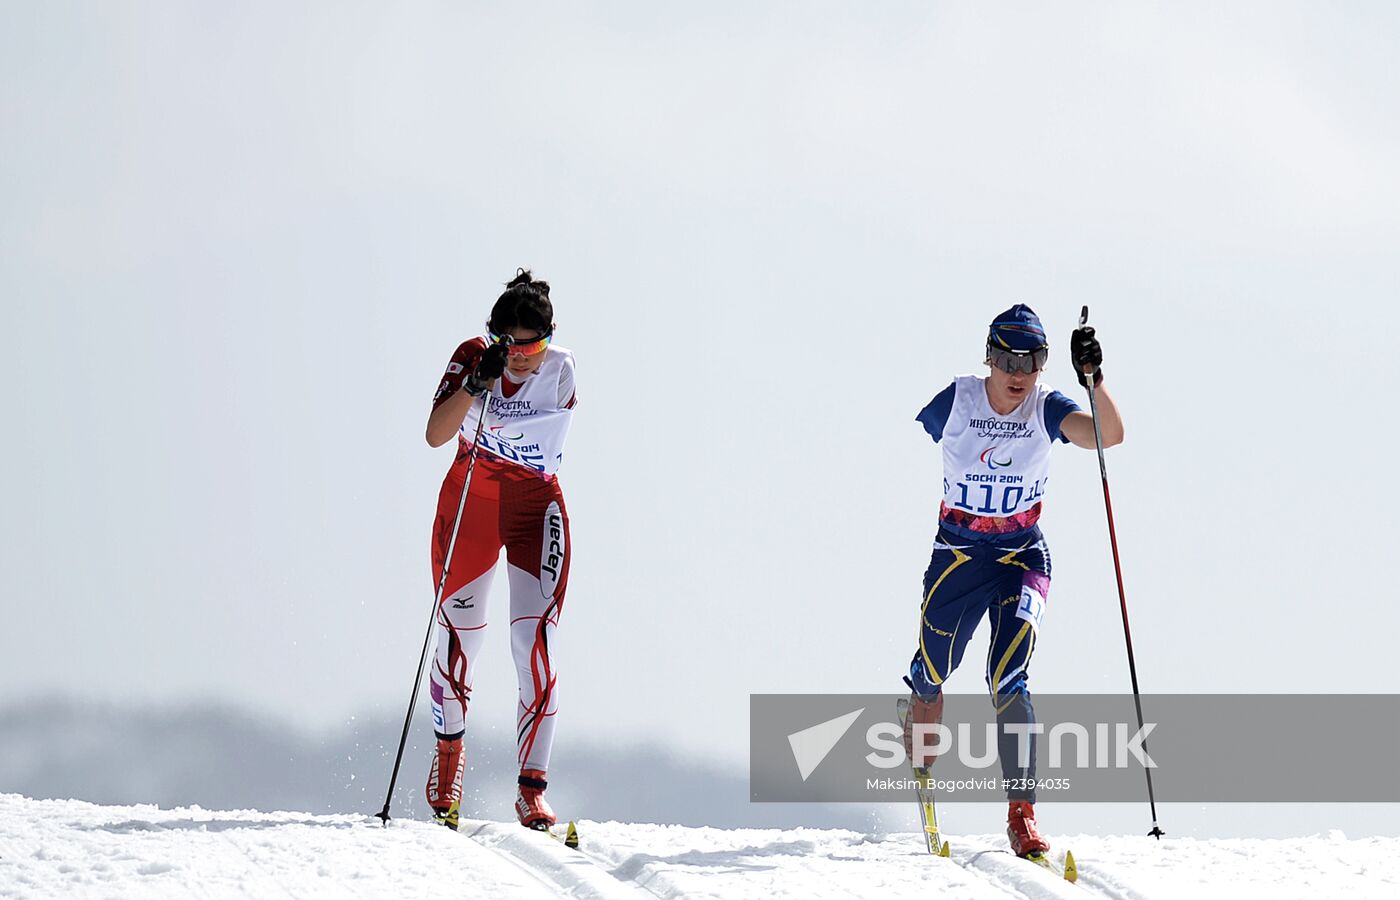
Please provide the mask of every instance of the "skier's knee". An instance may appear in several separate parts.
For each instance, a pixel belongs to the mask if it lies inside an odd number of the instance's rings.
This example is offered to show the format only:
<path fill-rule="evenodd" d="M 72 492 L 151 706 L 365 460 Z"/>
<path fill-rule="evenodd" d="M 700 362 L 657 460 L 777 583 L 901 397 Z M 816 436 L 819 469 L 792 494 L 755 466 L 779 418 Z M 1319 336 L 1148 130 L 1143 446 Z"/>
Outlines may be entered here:
<path fill-rule="evenodd" d="M 1003 709 L 1020 698 L 1029 696 L 1028 681 L 1026 674 L 1021 671 L 1015 678 L 1001 685 L 992 685 L 989 675 L 988 684 L 990 697 L 995 707 L 999 711 Z"/>
<path fill-rule="evenodd" d="M 926 668 L 921 654 L 916 653 L 910 667 L 909 674 L 905 680 L 915 695 L 930 700 L 941 694 L 941 681 L 937 682 L 931 677 Z"/>

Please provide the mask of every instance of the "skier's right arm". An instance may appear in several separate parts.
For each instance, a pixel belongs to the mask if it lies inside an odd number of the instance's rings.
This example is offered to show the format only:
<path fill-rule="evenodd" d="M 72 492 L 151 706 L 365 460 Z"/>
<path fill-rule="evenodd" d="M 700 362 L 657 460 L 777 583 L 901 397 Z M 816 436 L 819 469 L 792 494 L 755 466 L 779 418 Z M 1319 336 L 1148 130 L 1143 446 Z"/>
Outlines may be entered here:
<path fill-rule="evenodd" d="M 458 389 L 432 410 L 428 421 L 426 431 L 426 441 L 432 447 L 439 447 L 449 442 L 459 431 L 476 398 L 465 390 Z"/>
<path fill-rule="evenodd" d="M 485 349 L 485 342 L 479 338 L 475 338 L 460 345 L 448 365 L 434 399 L 426 430 L 426 443 L 435 448 L 447 443 L 457 434 L 477 397 L 466 388 L 467 380 L 477 367 Z M 493 377 L 483 385 L 488 391 L 493 381 Z"/>
<path fill-rule="evenodd" d="M 916 419 L 935 442 L 940 441 L 952 408 L 956 390 L 956 382 L 953 382 L 930 401 L 919 414 Z"/>

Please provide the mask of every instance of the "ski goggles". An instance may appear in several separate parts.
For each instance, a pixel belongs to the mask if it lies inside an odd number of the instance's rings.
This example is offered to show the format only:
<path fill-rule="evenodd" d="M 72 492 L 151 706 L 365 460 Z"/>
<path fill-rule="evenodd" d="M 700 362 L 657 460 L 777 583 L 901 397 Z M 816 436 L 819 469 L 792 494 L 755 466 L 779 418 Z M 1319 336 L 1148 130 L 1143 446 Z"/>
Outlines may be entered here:
<path fill-rule="evenodd" d="M 1042 347 L 1028 351 L 1017 351 L 999 347 L 989 344 L 987 350 L 989 363 L 1010 374 L 1021 373 L 1033 373 L 1042 369 L 1048 357 L 1048 347 Z"/>
<path fill-rule="evenodd" d="M 498 334 L 488 328 L 488 336 L 492 344 L 503 343 L 507 346 L 508 356 L 532 356 L 544 351 L 550 343 L 552 336 L 552 327 L 539 338 L 528 341 L 522 341 L 507 334 Z"/>

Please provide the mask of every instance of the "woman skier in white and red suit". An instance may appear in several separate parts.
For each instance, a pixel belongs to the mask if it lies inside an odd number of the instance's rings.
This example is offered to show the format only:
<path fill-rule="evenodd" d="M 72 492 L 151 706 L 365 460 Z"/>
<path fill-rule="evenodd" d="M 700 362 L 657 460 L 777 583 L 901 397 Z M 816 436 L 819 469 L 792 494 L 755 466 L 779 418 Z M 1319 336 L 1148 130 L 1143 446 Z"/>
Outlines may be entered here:
<path fill-rule="evenodd" d="M 511 644 L 518 677 L 517 735 L 519 772 L 516 812 L 522 825 L 546 830 L 556 818 L 544 797 L 558 701 L 553 645 L 567 584 L 570 550 L 568 513 L 556 474 L 576 402 L 573 354 L 553 342 L 554 324 L 548 284 L 521 269 L 492 308 L 486 334 L 463 342 L 454 353 L 436 393 L 426 432 L 427 443 L 436 448 L 457 437 L 457 454 L 441 488 L 432 542 L 433 585 L 439 582 L 450 544 L 454 547 L 437 614 L 438 644 L 430 678 L 430 693 L 437 741 L 425 792 L 438 822 L 457 829 L 464 763 L 464 727 L 477 659 L 484 643 L 488 594 L 501 549 L 505 547 L 509 585 Z M 454 546 L 452 532 L 474 449 L 475 461 Z M 483 409 L 487 418 L 473 447 Z"/>

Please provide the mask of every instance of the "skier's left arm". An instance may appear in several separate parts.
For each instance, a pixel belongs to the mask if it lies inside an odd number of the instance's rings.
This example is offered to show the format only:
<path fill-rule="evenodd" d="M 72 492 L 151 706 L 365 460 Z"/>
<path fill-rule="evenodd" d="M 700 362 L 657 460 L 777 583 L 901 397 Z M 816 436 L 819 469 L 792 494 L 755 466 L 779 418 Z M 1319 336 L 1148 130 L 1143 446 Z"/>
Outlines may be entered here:
<path fill-rule="evenodd" d="M 1104 447 L 1107 448 L 1121 444 L 1124 438 L 1124 426 L 1118 409 L 1115 402 L 1100 380 L 1099 384 L 1095 389 L 1095 402 L 1099 415 Z M 1068 413 L 1060 424 L 1060 433 L 1074 445 L 1089 449 L 1096 449 L 1096 443 L 1093 419 L 1091 413 L 1082 410 Z"/>
<path fill-rule="evenodd" d="M 1080 384 L 1088 389 L 1092 377 L 1094 404 L 1099 414 L 1099 426 L 1105 449 L 1122 443 L 1124 436 L 1123 422 L 1115 401 L 1103 385 L 1102 351 L 1092 326 L 1082 325 L 1071 334 L 1071 361 Z M 1076 446 L 1092 449 L 1097 447 L 1093 417 L 1091 413 L 1079 410 L 1066 414 L 1059 425 L 1060 435 Z"/>
<path fill-rule="evenodd" d="M 572 355 L 566 357 L 560 372 L 558 392 L 558 404 L 560 409 L 573 409 L 577 402 L 574 363 Z"/>

